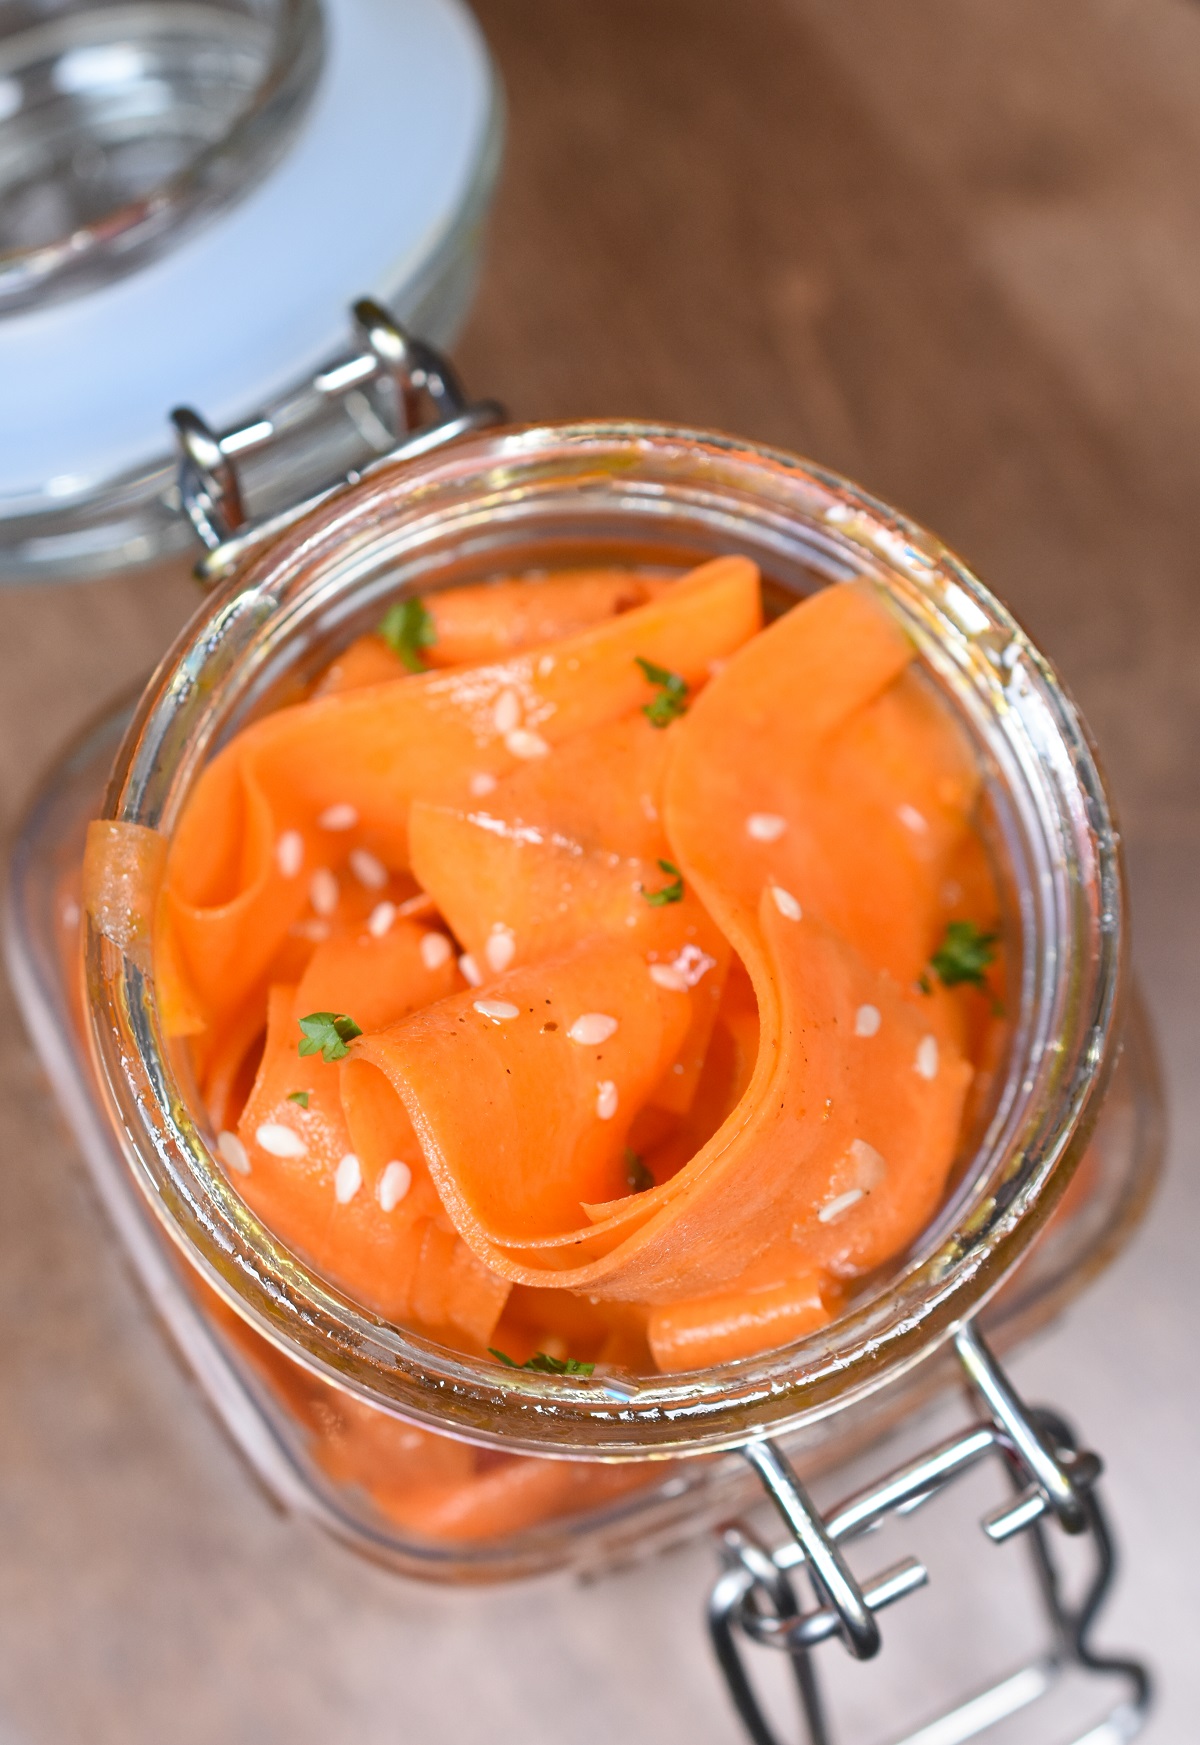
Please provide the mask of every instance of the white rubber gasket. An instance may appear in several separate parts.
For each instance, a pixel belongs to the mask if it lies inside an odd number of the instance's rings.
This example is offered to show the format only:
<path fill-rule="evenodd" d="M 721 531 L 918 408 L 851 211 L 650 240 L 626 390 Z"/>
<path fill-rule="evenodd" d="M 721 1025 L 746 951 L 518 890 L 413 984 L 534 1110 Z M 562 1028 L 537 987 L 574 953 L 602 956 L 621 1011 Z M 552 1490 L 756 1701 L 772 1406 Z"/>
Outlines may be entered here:
<path fill-rule="evenodd" d="M 387 297 L 419 275 L 451 231 L 473 189 L 494 127 L 495 89 L 489 58 L 475 21 L 460 0 L 325 0 L 327 56 L 308 116 L 280 164 L 250 193 L 174 249 L 124 280 L 66 302 L 0 319 L 0 516 L 49 496 L 74 499 L 165 451 L 169 408 L 194 403 L 217 428 L 233 422 L 310 372 L 346 343 L 348 301 L 362 293 Z"/>

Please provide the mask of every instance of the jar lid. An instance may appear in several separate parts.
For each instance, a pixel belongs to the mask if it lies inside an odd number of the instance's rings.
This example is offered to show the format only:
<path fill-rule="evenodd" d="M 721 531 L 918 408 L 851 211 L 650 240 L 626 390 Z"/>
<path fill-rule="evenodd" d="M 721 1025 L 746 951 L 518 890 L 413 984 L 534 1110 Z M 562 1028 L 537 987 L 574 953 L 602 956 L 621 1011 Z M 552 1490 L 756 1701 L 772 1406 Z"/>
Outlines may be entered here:
<path fill-rule="evenodd" d="M 6 383 L 0 433 L 0 579 L 96 574 L 184 547 L 191 536 L 178 509 L 167 414 L 180 401 L 197 404 L 219 425 L 276 412 L 344 342 L 342 311 L 353 294 L 368 289 L 437 340 L 447 339 L 460 320 L 469 294 L 479 223 L 493 181 L 498 141 L 497 89 L 481 35 L 461 0 L 326 0 L 326 54 L 307 113 L 279 161 L 247 191 L 132 272 L 74 295 L 0 316 L 0 378 Z"/>

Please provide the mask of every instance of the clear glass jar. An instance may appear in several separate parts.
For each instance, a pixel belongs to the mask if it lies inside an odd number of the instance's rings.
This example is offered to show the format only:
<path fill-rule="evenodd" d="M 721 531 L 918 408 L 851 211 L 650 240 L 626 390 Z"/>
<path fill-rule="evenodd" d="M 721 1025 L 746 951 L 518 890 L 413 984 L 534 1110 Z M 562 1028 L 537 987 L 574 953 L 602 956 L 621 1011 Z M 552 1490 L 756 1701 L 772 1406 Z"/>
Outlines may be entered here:
<path fill-rule="evenodd" d="M 243 195 L 282 153 L 303 116 L 321 65 L 323 32 L 318 0 L 204 0 L 186 7 L 113 7 L 100 0 L 65 6 L 12 6 L 0 37 L 0 315 L 97 288 L 136 269 L 205 217 Z"/>
<path fill-rule="evenodd" d="M 499 1578 L 557 1566 L 589 1567 L 683 1534 L 738 1507 L 753 1481 L 735 1450 L 769 1430 L 806 1474 L 842 1462 L 934 1396 L 957 1374 L 948 1342 L 977 1313 L 1002 1341 L 1046 1319 L 1107 1260 L 1138 1221 L 1159 1157 L 1153 1052 L 1126 989 L 1119 843 L 1088 736 L 1056 676 L 1003 608 L 934 538 L 841 480 L 788 455 L 698 432 L 616 423 L 492 431 L 379 469 L 330 497 L 255 556 L 207 600 L 138 701 L 116 757 L 103 815 L 170 834 L 199 770 L 230 734 L 302 689 L 397 594 L 527 569 L 614 562 L 683 568 L 708 555 L 741 551 L 760 563 L 771 607 L 856 574 L 880 579 L 917 646 L 923 667 L 974 741 L 984 775 L 983 827 L 1001 877 L 1013 993 L 1006 1060 L 967 1137 L 945 1204 L 927 1231 L 830 1326 L 789 1347 L 692 1374 L 578 1379 L 506 1371 L 379 1320 L 287 1251 L 246 1207 L 213 1158 L 207 1120 L 157 1020 L 152 966 L 119 948 L 85 916 L 83 1000 L 72 1009 L 71 934 L 81 834 L 123 719 L 106 722 L 53 777 L 21 836 L 10 915 L 14 972 L 39 1043 L 141 1273 L 239 1443 L 278 1493 L 357 1545 L 411 1573 L 456 1580 Z M 416 1429 L 473 1445 L 476 1477 L 524 1462 L 541 1517 L 434 1539 L 406 1527 L 399 1496 Z"/>

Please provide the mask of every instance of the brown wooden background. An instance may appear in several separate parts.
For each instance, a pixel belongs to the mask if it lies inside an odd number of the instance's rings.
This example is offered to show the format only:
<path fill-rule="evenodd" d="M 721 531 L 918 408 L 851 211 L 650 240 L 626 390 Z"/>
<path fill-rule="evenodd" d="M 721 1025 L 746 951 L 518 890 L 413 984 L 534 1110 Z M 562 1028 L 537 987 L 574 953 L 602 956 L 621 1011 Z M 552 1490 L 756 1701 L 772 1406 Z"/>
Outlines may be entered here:
<path fill-rule="evenodd" d="M 1109 1634 L 1158 1650 L 1168 1678 L 1159 1745 L 1192 1739 L 1200 1679 L 1191 1643 L 1171 1618 L 1196 1620 L 1193 1511 L 1172 1501 L 1195 1482 L 1198 1281 L 1196 852 L 1200 833 L 1200 9 L 1175 0 L 477 0 L 509 92 L 509 152 L 479 301 L 458 355 L 470 382 L 528 417 L 631 413 L 733 429 L 814 454 L 932 525 L 980 569 L 1063 666 L 1103 746 L 1128 831 L 1139 949 L 1172 1084 L 1176 1139 L 1166 1191 L 1138 1246 L 1057 1332 L 1017 1366 L 1021 1380 L 1073 1410 L 1105 1454 L 1130 1561 Z M 710 1561 L 702 1547 L 578 1593 L 556 1587 L 450 1598 L 410 1590 L 273 1515 L 245 1478 L 150 1326 L 105 1233 L 6 995 L 0 1024 L 0 1745 L 283 1745 L 648 1740 L 704 1745 L 734 1738 L 700 1641 L 697 1606 Z M 107 697 L 146 668 L 191 608 L 191 583 L 179 572 L 0 596 L 0 807 L 9 825 L 51 751 Z M 896 1626 L 936 1682 L 1010 1639 L 1008 1601 L 976 1591 L 947 1623 Z M 845 1698 L 876 1739 L 890 1732 L 885 1689 L 838 1676 Z M 897 1665 L 891 1676 L 920 1704 L 927 1671 Z"/>

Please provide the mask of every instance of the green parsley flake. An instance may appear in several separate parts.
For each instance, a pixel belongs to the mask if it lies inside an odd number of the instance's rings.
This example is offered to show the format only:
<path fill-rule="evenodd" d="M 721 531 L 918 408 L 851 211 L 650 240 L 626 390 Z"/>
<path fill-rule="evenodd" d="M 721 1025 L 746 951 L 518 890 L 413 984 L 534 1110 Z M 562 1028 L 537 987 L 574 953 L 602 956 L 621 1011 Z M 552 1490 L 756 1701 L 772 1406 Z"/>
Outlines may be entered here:
<path fill-rule="evenodd" d="M 574 1375 L 591 1376 L 595 1366 L 572 1358 L 559 1359 L 540 1351 L 521 1364 L 500 1350 L 488 1347 L 489 1353 L 502 1364 L 509 1368 L 556 1375 Z"/>
<path fill-rule="evenodd" d="M 287 1100 L 296 1104 L 306 1111 L 309 1107 L 310 1097 L 310 1092 L 306 1090 L 298 1090 L 288 1094 Z"/>
<path fill-rule="evenodd" d="M 995 958 L 998 932 L 983 932 L 975 923 L 967 920 L 959 920 L 948 923 L 943 941 L 930 959 L 931 966 L 945 987 L 968 984 L 982 989 L 985 985 L 985 971 Z"/>
<path fill-rule="evenodd" d="M 411 673 L 425 671 L 426 665 L 420 651 L 436 643 L 436 630 L 432 616 L 419 598 L 411 597 L 391 606 L 379 626 L 379 634 Z"/>
<path fill-rule="evenodd" d="M 632 1193 L 640 1193 L 653 1188 L 656 1184 L 653 1176 L 645 1164 L 641 1156 L 626 1146 L 624 1155 L 626 1179 Z"/>
<path fill-rule="evenodd" d="M 686 712 L 686 700 L 689 687 L 681 675 L 670 671 L 638 655 L 634 660 L 649 683 L 659 688 L 659 694 L 649 703 L 643 706 L 642 711 L 656 728 L 665 728 L 675 719 Z"/>
<path fill-rule="evenodd" d="M 348 1015 L 329 1012 L 315 1012 L 298 1021 L 304 1037 L 299 1044 L 299 1055 L 308 1056 L 320 1053 L 326 1063 L 332 1063 L 348 1055 L 348 1043 L 363 1033 L 361 1029 Z"/>
<path fill-rule="evenodd" d="M 642 890 L 642 896 L 651 906 L 660 906 L 676 903 L 682 900 L 684 892 L 684 884 L 682 876 L 678 868 L 668 860 L 659 858 L 657 862 L 659 869 L 671 877 L 671 882 L 655 891 Z"/>

